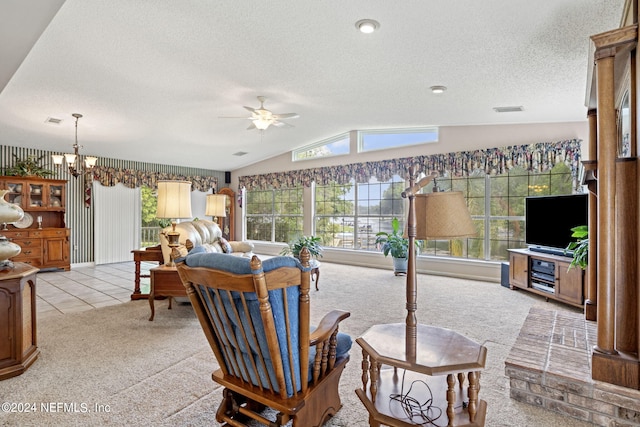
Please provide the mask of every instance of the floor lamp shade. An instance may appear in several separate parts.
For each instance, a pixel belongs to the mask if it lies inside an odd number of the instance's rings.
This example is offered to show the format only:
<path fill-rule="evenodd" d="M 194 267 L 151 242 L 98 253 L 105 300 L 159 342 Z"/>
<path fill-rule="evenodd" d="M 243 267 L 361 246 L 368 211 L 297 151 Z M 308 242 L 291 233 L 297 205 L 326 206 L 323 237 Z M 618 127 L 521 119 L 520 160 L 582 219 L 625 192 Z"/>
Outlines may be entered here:
<path fill-rule="evenodd" d="M 208 194 L 206 200 L 205 215 L 211 216 L 215 218 L 220 217 L 226 217 L 226 199 L 228 197 L 224 194 Z"/>
<path fill-rule="evenodd" d="M 434 193 L 415 194 L 416 223 L 416 238 L 421 240 L 430 239 L 454 239 L 475 236 L 477 232 L 467 208 L 465 200 L 461 192 L 432 192 Z"/>
<path fill-rule="evenodd" d="M 191 182 L 187 181 L 158 181 L 157 213 L 156 218 L 183 219 L 192 218 L 191 203 Z"/>

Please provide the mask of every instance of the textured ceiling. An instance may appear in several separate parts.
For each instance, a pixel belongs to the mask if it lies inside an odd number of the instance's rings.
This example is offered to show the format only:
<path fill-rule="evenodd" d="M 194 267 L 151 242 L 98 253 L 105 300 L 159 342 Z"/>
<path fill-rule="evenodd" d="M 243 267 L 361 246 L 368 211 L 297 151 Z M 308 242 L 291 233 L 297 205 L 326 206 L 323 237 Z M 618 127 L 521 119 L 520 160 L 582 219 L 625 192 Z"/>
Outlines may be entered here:
<path fill-rule="evenodd" d="M 70 152 L 74 136 L 72 112 L 84 114 L 77 132 L 82 154 L 229 171 L 350 130 L 455 125 L 582 121 L 586 119 L 585 95 L 590 35 L 619 27 L 625 0 L 408 0 L 392 3 L 387 0 L 260 1 L 162 0 L 66 0 L 32 47 L 18 48 L 38 32 L 39 20 L 57 6 L 42 7 L 42 0 L 7 0 L 0 8 L 0 27 L 12 29 L 0 46 L 0 144 Z M 271 128 L 264 132 L 246 130 L 249 120 L 218 118 L 222 116 L 250 116 L 242 106 L 259 107 L 256 96 L 267 96 L 265 107 L 276 113 L 297 112 L 300 118 L 287 120 L 291 128 Z M 367 36 L 355 30 L 355 21 L 369 17 L 381 23 L 378 31 Z M 524 106 L 523 112 L 497 114 L 492 108 L 500 106 Z M 15 71 L 5 58 L 21 56 L 25 59 Z M 449 89 L 441 95 L 432 94 L 428 87 L 442 84 Z M 60 125 L 45 124 L 47 117 L 63 119 Z M 13 76 L 2 86 L 2 74 Z M 232 155 L 238 151 L 248 152 L 244 157 Z"/>

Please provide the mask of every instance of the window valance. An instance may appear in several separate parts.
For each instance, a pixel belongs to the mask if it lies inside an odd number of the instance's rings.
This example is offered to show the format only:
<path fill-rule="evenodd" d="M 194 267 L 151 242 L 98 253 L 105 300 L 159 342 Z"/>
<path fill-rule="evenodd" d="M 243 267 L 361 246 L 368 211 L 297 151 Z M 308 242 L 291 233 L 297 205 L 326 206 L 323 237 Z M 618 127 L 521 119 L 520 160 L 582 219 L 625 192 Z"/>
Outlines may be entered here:
<path fill-rule="evenodd" d="M 146 186 L 152 189 L 156 189 L 158 180 L 184 180 L 192 182 L 192 189 L 205 192 L 212 188 L 217 188 L 217 178 L 212 176 L 188 176 L 180 174 L 175 174 L 128 169 L 101 166 L 97 166 L 92 169 L 92 180 L 98 182 L 104 186 L 114 186 L 118 183 L 130 188 Z"/>
<path fill-rule="evenodd" d="M 581 158 L 581 140 L 574 139 L 557 142 L 550 142 L 457 152 L 350 164 L 246 176 L 239 177 L 239 186 L 251 190 L 255 189 L 288 188 L 301 186 L 310 187 L 312 180 L 321 185 L 326 185 L 332 182 L 345 185 L 352 179 L 359 183 L 366 183 L 373 177 L 382 182 L 387 181 L 394 175 L 402 176 L 408 179 L 409 166 L 416 166 L 417 170 L 427 173 L 435 171 L 444 176 L 466 176 L 479 170 L 491 175 L 503 174 L 513 167 L 519 167 L 532 172 L 546 172 L 562 161 L 572 170 L 572 176 L 577 177 Z"/>
<path fill-rule="evenodd" d="M 109 187 L 121 184 L 129 188 L 134 188 L 142 186 L 146 186 L 152 189 L 156 189 L 158 180 L 184 180 L 192 182 L 192 189 L 207 192 L 210 188 L 217 189 L 217 178 L 212 176 L 190 176 L 179 174 L 175 174 L 160 172 L 153 172 L 140 170 L 119 168 L 103 166 L 95 166 L 85 177 L 85 206 L 89 207 L 91 203 L 91 187 L 93 181 L 98 182 L 102 185 Z"/>

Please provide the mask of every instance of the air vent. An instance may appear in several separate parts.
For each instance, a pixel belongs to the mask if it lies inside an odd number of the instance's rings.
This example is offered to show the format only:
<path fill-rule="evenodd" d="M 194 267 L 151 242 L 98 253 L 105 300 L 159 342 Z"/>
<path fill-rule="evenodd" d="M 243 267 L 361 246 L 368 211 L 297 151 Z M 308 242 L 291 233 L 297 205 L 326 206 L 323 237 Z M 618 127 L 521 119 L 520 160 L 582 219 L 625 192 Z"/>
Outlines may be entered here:
<path fill-rule="evenodd" d="M 60 119 L 51 117 L 48 117 L 45 121 L 45 123 L 49 124 L 53 124 L 58 125 L 64 120 Z"/>
<path fill-rule="evenodd" d="M 495 107 L 493 108 L 495 112 L 499 113 L 512 112 L 517 112 L 524 111 L 524 107 L 522 106 L 508 106 L 504 107 Z"/>
<path fill-rule="evenodd" d="M 249 153 L 240 151 L 235 153 L 232 155 L 237 156 L 243 156 Z"/>

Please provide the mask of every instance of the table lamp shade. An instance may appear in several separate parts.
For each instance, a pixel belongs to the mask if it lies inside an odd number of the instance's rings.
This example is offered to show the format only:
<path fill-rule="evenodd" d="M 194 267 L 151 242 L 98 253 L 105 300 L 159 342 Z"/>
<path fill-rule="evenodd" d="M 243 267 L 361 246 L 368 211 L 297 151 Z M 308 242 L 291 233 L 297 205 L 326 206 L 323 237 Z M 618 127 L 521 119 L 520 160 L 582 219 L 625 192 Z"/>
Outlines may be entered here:
<path fill-rule="evenodd" d="M 207 195 L 206 202 L 205 215 L 216 217 L 226 217 L 226 194 L 211 194 Z"/>
<path fill-rule="evenodd" d="M 191 203 L 191 182 L 187 181 L 158 181 L 157 213 L 156 218 L 183 219 L 192 218 Z"/>
<path fill-rule="evenodd" d="M 421 240 L 428 239 L 454 239 L 475 236 L 477 232 L 467 208 L 465 200 L 461 192 L 432 192 L 434 193 L 415 194 L 416 223 L 416 238 Z"/>

